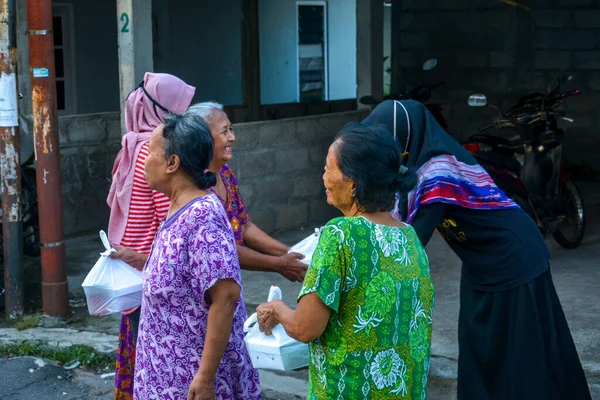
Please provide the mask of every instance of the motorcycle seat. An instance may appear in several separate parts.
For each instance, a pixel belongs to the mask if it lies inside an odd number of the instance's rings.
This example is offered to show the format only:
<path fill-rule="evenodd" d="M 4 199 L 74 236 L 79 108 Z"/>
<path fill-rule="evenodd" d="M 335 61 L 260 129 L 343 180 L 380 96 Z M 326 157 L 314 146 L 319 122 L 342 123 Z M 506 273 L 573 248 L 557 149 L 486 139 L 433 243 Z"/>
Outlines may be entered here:
<path fill-rule="evenodd" d="M 481 151 L 473 154 L 474 157 L 483 164 L 492 164 L 499 167 L 508 169 L 509 171 L 514 173 L 518 175 L 520 173 L 522 166 L 515 158 L 511 157 L 507 157 L 493 152 L 485 151 Z"/>

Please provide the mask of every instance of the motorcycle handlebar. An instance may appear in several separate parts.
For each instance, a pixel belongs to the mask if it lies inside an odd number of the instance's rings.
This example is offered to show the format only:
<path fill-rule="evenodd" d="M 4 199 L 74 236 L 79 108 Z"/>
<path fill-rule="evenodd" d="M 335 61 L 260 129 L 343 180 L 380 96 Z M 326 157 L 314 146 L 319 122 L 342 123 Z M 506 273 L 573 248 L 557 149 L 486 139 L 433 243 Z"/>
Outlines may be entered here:
<path fill-rule="evenodd" d="M 570 92 L 566 93 L 564 93 L 560 96 L 563 98 L 564 98 L 572 96 L 579 95 L 581 93 L 579 89 L 577 89 Z"/>
<path fill-rule="evenodd" d="M 546 97 L 545 102 L 546 105 L 551 107 L 552 106 L 568 97 L 577 95 L 581 94 L 580 90 L 577 89 L 570 92 L 562 93 L 555 93 L 550 95 Z"/>
<path fill-rule="evenodd" d="M 479 128 L 479 132 L 482 132 L 491 129 L 495 127 L 499 127 L 507 124 L 512 125 L 524 124 L 535 118 L 538 114 L 532 115 L 529 114 L 518 117 L 519 118 L 498 119 L 490 123 Z"/>
<path fill-rule="evenodd" d="M 480 128 L 479 129 L 480 132 L 493 128 L 497 126 L 501 126 L 505 124 L 514 125 L 522 125 L 530 123 L 531 121 L 535 121 L 543 116 L 541 112 L 537 112 L 535 113 L 527 114 L 519 116 L 520 117 L 498 119 L 491 123 Z M 548 114 L 554 115 L 558 117 L 562 117 L 565 115 L 565 111 L 558 111 L 547 111 Z"/>
<path fill-rule="evenodd" d="M 516 119 L 516 123 L 519 124 L 523 124 L 528 122 L 533 119 L 537 117 L 539 113 L 535 113 L 537 114 L 528 114 L 521 116 Z"/>

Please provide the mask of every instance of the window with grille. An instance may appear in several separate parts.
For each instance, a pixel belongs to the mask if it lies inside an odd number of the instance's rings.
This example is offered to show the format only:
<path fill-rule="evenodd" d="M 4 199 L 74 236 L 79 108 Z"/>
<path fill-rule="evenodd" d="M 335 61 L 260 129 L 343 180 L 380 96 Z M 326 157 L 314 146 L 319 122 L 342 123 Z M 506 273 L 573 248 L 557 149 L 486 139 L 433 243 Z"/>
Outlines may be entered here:
<path fill-rule="evenodd" d="M 326 2 L 322 1 L 297 1 L 298 69 L 299 84 L 298 91 L 298 98 L 300 102 L 323 101 L 328 99 L 327 45 L 327 15 Z"/>
<path fill-rule="evenodd" d="M 76 113 L 76 106 L 74 84 L 73 42 L 72 37 L 73 32 L 72 27 L 72 10 L 71 5 L 53 5 L 53 26 L 54 46 L 55 64 L 56 82 L 57 104 L 59 115 L 70 115 Z"/>

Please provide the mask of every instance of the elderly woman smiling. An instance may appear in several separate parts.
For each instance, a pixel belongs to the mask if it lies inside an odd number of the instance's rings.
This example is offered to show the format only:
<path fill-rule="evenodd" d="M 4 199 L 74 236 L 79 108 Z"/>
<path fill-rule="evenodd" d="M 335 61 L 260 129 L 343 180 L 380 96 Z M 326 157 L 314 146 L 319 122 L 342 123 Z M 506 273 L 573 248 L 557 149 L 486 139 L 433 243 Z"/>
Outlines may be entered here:
<path fill-rule="evenodd" d="M 209 127 L 201 118 L 193 113 L 188 112 L 182 116 L 168 115 L 164 123 L 154 130 L 150 140 L 148 157 L 145 164 L 146 180 L 152 189 L 165 194 L 170 200 L 168 213 L 157 234 L 144 271 L 143 293 L 135 373 L 134 399 L 140 399 L 253 399 L 260 398 L 258 374 L 252 367 L 243 339 L 243 324 L 247 316 L 244 306 L 240 270 L 233 232 L 221 203 L 208 189 L 216 183 L 216 176 L 207 170 L 213 154 L 213 141 Z"/>
<path fill-rule="evenodd" d="M 213 102 L 205 102 L 192 105 L 188 110 L 201 116 L 210 126 L 214 142 L 214 154 L 210 164 L 209 169 L 216 174 L 217 182 L 215 186 L 210 189 L 221 201 L 231 223 L 236 241 L 241 269 L 269 272 L 278 272 L 291 281 L 303 281 L 307 266 L 298 260 L 303 256 L 296 253 L 288 253 L 290 247 L 278 241 L 267 234 L 256 225 L 251 220 L 238 186 L 238 182 L 233 171 L 227 164 L 233 157 L 232 147 L 235 143 L 236 137 L 231 123 L 221 104 Z"/>
<path fill-rule="evenodd" d="M 431 343 L 431 319 L 434 300 L 427 256 L 412 227 L 395 220 L 389 213 L 393 206 L 396 192 L 407 193 L 416 183 L 415 172 L 401 168 L 400 153 L 392 137 L 384 129 L 351 124 L 343 129 L 329 149 L 323 178 L 328 203 L 339 209 L 345 216 L 331 221 L 324 228 L 300 293 L 296 310 L 292 310 L 279 300 L 258 306 L 257 311 L 260 328 L 268 334 L 280 322 L 289 335 L 309 344 L 309 399 L 339 399 L 387 398 L 420 399 L 426 397 Z"/>

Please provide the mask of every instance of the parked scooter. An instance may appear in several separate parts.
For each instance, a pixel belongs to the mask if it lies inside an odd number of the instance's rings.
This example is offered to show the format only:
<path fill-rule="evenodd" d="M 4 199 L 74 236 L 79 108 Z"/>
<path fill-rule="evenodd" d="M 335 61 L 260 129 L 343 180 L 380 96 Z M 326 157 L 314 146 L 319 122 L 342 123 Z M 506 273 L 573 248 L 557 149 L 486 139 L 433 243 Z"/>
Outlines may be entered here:
<path fill-rule="evenodd" d="M 432 85 L 421 85 L 414 88 L 407 88 L 402 94 L 392 94 L 385 96 L 382 101 L 378 101 L 371 95 L 364 96 L 359 99 L 359 103 L 367 105 L 376 105 L 386 100 L 415 100 L 425 104 L 428 109 L 434 116 L 438 123 L 448 132 L 449 132 L 447 119 L 444 116 L 442 106 L 436 103 L 427 103 L 430 99 L 433 91 L 445 85 L 445 82 L 441 81 Z M 429 59 L 422 65 L 422 70 L 427 71 L 434 69 L 438 63 L 438 59 Z"/>
<path fill-rule="evenodd" d="M 544 236 L 551 235 L 563 248 L 572 249 L 579 246 L 584 236 L 586 225 L 583 201 L 578 189 L 565 173 L 562 158 L 562 145 L 564 133 L 557 123 L 558 119 L 573 122 L 562 110 L 557 110 L 567 97 L 580 94 L 579 90 L 560 92 L 561 85 L 574 79 L 571 74 L 557 79 L 548 85 L 547 94 L 535 93 L 522 97 L 517 104 L 505 113 L 499 111 L 499 115 L 495 120 L 479 129 L 480 133 L 495 129 L 495 133 L 482 133 L 470 137 L 464 147 L 470 151 L 491 176 L 499 187 L 528 213 L 537 224 Z M 469 106 L 479 107 L 488 105 L 486 95 L 477 94 L 469 97 Z"/>
<path fill-rule="evenodd" d="M 40 255 L 39 229 L 39 221 L 37 201 L 37 193 L 34 148 L 33 137 L 25 118 L 20 116 L 21 156 L 21 178 L 22 190 L 21 194 L 23 245 L 23 253 L 32 257 L 36 257 Z M 2 221 L 0 219 L 0 261 L 3 257 Z M 2 198 L 2 194 L 0 191 L 0 202 Z M 3 213 L 0 208 L 0 218 Z"/>

